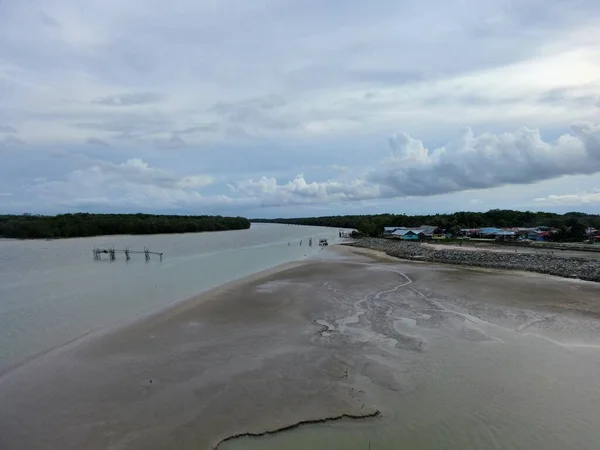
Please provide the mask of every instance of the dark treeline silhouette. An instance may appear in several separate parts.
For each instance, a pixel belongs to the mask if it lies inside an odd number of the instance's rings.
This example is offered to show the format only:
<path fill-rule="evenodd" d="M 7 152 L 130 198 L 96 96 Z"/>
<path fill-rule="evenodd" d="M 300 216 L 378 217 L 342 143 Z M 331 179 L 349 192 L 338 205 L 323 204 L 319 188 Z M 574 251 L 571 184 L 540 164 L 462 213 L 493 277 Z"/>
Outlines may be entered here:
<path fill-rule="evenodd" d="M 557 237 L 561 236 L 565 239 L 583 239 L 586 228 L 590 227 L 600 228 L 600 215 L 595 215 L 578 212 L 570 212 L 562 215 L 554 213 L 494 209 L 486 212 L 458 212 L 450 214 L 420 215 L 390 214 L 368 215 L 333 216 L 296 218 L 260 219 L 253 219 L 252 222 L 263 222 L 347 228 L 355 229 L 367 235 L 375 236 L 382 233 L 383 227 L 392 226 L 417 227 L 423 225 L 433 225 L 450 232 L 455 232 L 463 228 L 500 227 L 549 227 L 561 230 Z"/>
<path fill-rule="evenodd" d="M 122 234 L 144 234 L 179 233 L 246 229 L 250 227 L 250 221 L 242 217 L 199 216 L 160 215 L 138 214 L 100 214 L 78 213 L 76 214 L 65 214 L 54 216 L 28 215 L 0 215 L 0 236 L 11 238 L 33 239 L 40 238 L 64 238 Z"/>

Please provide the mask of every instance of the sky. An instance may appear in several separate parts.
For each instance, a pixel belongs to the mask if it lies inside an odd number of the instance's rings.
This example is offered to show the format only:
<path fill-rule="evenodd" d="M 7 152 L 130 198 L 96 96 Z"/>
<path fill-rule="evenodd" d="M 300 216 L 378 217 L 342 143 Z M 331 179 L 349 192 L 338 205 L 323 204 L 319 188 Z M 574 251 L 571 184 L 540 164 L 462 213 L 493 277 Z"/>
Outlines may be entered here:
<path fill-rule="evenodd" d="M 199 0 L 0 0 L 0 213 L 137 212 L 240 215 L 266 218 L 340 214 L 389 213 L 421 214 L 499 208 L 564 212 L 573 210 L 600 213 L 600 1 L 591 0 Z"/>

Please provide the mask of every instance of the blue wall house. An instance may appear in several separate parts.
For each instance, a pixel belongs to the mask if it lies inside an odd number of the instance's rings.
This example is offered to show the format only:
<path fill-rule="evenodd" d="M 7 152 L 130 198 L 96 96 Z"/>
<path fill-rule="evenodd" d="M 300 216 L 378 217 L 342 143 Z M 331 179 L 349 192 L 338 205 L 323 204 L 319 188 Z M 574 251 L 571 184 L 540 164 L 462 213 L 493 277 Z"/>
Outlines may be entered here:
<path fill-rule="evenodd" d="M 419 233 L 412 230 L 400 230 L 400 229 L 393 232 L 391 236 L 404 240 L 413 241 L 417 241 L 421 238 L 422 234 L 423 233 Z"/>

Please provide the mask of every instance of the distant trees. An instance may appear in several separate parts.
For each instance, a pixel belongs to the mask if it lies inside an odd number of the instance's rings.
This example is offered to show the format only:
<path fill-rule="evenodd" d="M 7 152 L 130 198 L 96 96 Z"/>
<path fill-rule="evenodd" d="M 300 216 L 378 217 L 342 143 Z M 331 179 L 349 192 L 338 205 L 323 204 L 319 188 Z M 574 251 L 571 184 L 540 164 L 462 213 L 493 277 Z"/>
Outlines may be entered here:
<path fill-rule="evenodd" d="M 589 226 L 600 229 L 600 215 L 595 215 L 578 212 L 570 212 L 562 215 L 554 213 L 494 209 L 486 212 L 458 212 L 450 214 L 420 215 L 409 216 L 405 214 L 388 214 L 314 217 L 283 219 L 252 219 L 256 222 L 269 222 L 357 229 L 361 234 L 372 236 L 382 234 L 383 227 L 391 226 L 417 227 L 423 225 L 433 225 L 450 232 L 455 232 L 462 228 L 500 227 L 532 227 L 545 226 L 560 229 L 564 227 L 564 232 L 556 235 L 557 239 L 579 241 L 584 239 L 585 231 Z"/>
<path fill-rule="evenodd" d="M 378 220 L 374 219 L 370 220 L 363 219 L 360 223 L 357 229 L 362 235 L 374 237 L 381 235 L 383 233 L 384 229 L 383 225 L 379 225 Z"/>
<path fill-rule="evenodd" d="M 587 228 L 581 221 L 574 217 L 570 217 L 565 223 L 567 230 L 566 234 L 567 238 L 575 241 L 579 241 L 584 239 L 586 234 L 586 230 Z"/>
<path fill-rule="evenodd" d="M 100 214 L 79 213 L 75 214 L 64 214 L 55 216 L 25 215 L 0 215 L 0 236 L 11 238 L 63 238 L 123 234 L 144 234 L 179 233 L 246 229 L 250 227 L 250 220 L 241 217 L 204 216 L 151 215 L 147 214 Z"/>

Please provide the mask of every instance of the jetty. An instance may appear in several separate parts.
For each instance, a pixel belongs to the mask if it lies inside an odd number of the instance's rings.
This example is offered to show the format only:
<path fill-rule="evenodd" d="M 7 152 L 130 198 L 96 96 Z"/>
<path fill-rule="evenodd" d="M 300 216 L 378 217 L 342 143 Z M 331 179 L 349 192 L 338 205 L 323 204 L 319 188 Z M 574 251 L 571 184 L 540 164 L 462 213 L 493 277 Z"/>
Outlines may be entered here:
<path fill-rule="evenodd" d="M 150 251 L 146 246 L 142 251 L 131 250 L 128 248 L 123 249 L 107 248 L 98 248 L 94 247 L 93 252 L 94 260 L 102 260 L 104 255 L 107 255 L 109 260 L 113 262 L 116 258 L 116 254 L 120 253 L 124 254 L 127 261 L 131 259 L 131 254 L 144 254 L 145 260 L 150 262 L 151 255 L 155 255 L 159 257 L 161 262 L 163 258 L 163 253 L 155 252 Z"/>

